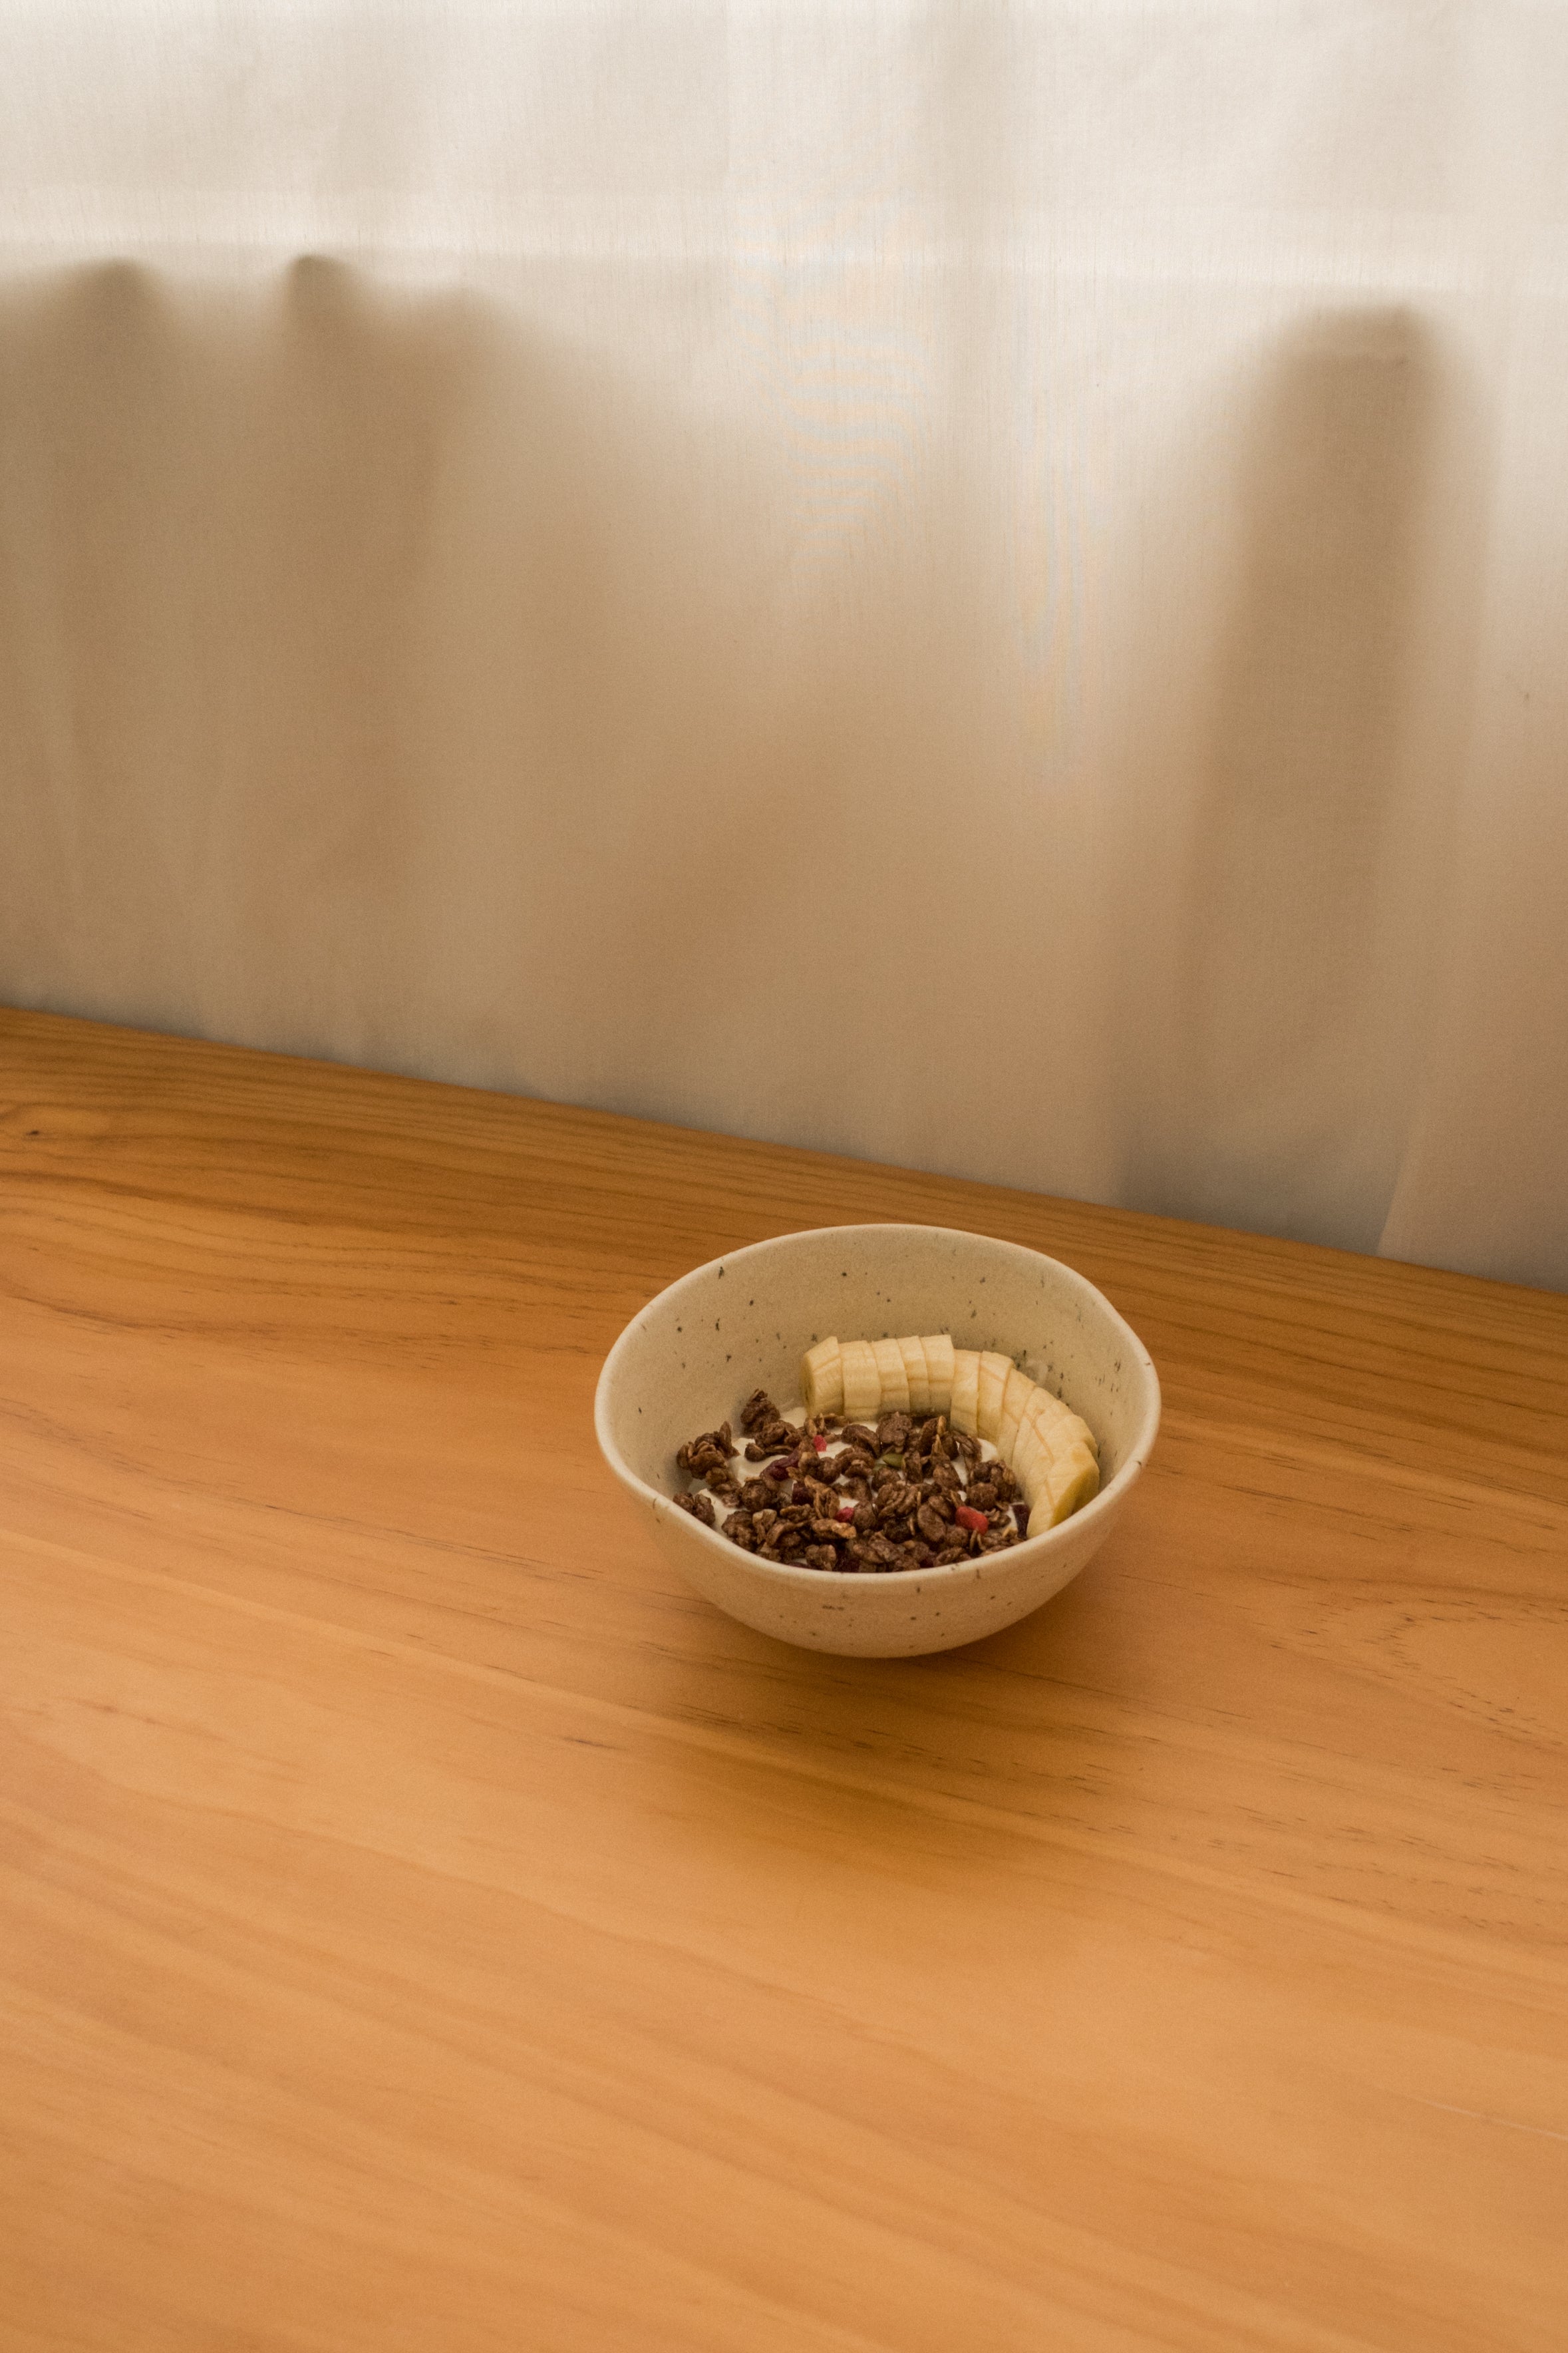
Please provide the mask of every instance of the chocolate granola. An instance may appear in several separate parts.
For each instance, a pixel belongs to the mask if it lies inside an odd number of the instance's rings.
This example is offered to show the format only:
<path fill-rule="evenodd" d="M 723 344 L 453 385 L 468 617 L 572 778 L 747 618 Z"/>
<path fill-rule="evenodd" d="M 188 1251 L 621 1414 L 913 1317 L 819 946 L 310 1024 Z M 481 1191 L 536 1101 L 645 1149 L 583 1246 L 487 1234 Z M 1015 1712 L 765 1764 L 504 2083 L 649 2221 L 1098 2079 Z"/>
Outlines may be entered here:
<path fill-rule="evenodd" d="M 732 1468 L 738 1450 L 729 1421 L 682 1446 L 676 1464 L 694 1484 L 674 1497 L 678 1504 L 740 1546 L 763 1558 L 826 1571 L 866 1575 L 950 1565 L 1009 1547 L 1022 1539 L 1018 1482 L 1000 1460 L 985 1460 L 980 1440 L 952 1429 L 946 1417 L 889 1412 L 872 1427 L 829 1414 L 791 1423 L 765 1392 L 758 1389 L 740 1410 L 746 1468 Z"/>

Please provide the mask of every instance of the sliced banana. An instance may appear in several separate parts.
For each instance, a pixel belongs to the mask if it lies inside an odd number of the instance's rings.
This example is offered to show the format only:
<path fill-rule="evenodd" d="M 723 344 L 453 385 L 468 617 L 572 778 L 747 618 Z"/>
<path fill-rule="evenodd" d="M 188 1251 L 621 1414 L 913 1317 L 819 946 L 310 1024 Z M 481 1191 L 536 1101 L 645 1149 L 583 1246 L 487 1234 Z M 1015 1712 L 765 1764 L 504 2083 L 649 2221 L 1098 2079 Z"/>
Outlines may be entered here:
<path fill-rule="evenodd" d="M 1036 1384 L 1025 1408 L 1025 1418 L 1038 1428 L 1054 1452 L 1059 1452 L 1064 1446 L 1076 1442 L 1087 1444 L 1092 1453 L 1098 1453 L 1098 1442 L 1089 1426 L 1062 1401 Z"/>
<path fill-rule="evenodd" d="M 944 1413 L 958 1430 L 992 1440 L 1001 1461 L 1013 1470 L 1029 1510 L 1028 1532 L 1032 1536 L 1059 1524 L 1099 1490 L 1098 1440 L 1083 1419 L 999 1353 L 956 1349 L 949 1335 L 841 1343 L 834 1336 L 815 1345 L 802 1358 L 801 1385 L 808 1414 L 842 1414 L 850 1420 L 872 1422 L 887 1412 Z"/>
<path fill-rule="evenodd" d="M 879 1383 L 879 1410 L 884 1413 L 910 1410 L 910 1402 L 907 1374 L 900 1340 L 889 1338 L 872 1343 Z"/>
<path fill-rule="evenodd" d="M 1053 1458 L 1047 1436 L 1026 1408 L 1021 1416 L 1014 1437 L 1012 1467 L 1016 1471 L 1021 1463 L 1034 1461 L 1037 1456 L 1047 1465 Z"/>
<path fill-rule="evenodd" d="M 1046 1488 L 1031 1507 L 1027 1533 L 1032 1536 L 1058 1525 L 1099 1492 L 1100 1473 L 1098 1461 L 1086 1445 L 1077 1444 L 1053 1465 Z"/>
<path fill-rule="evenodd" d="M 929 1412 L 949 1416 L 952 1409 L 955 1353 L 951 1335 L 923 1335 L 921 1343 L 927 1366 L 929 1388 Z"/>
<path fill-rule="evenodd" d="M 1053 1458 L 1035 1426 L 1026 1420 L 1021 1424 L 1016 1439 L 1011 1467 L 1019 1482 L 1026 1503 L 1032 1507 L 1048 1490 Z"/>
<path fill-rule="evenodd" d="M 1004 1461 L 1012 1465 L 1014 1447 L 1024 1410 L 1036 1385 L 1014 1365 L 1009 1365 L 1005 1378 L 995 1444 Z"/>
<path fill-rule="evenodd" d="M 843 1413 L 843 1381 L 840 1345 L 837 1337 L 830 1337 L 806 1351 L 802 1360 L 800 1379 L 802 1394 L 808 1416 Z"/>
<path fill-rule="evenodd" d="M 851 1421 L 875 1421 L 880 1410 L 881 1384 L 879 1366 L 872 1345 L 863 1340 L 841 1344 L 843 1413 Z"/>
<path fill-rule="evenodd" d="M 978 1424 L 978 1383 L 980 1358 L 977 1352 L 955 1348 L 953 1381 L 951 1397 L 950 1418 L 954 1428 L 966 1434 L 976 1435 Z"/>
<path fill-rule="evenodd" d="M 994 1444 L 1000 1425 L 1003 1400 L 1008 1374 L 1015 1369 L 1009 1358 L 998 1352 L 985 1351 L 980 1358 L 977 1421 L 978 1435 Z"/>
<path fill-rule="evenodd" d="M 1073 1449 L 1065 1464 L 1058 1460 L 1052 1472 L 1052 1495 L 1059 1516 L 1064 1517 L 1098 1493 L 1100 1474 L 1098 1460 L 1087 1446 L 1079 1444 Z"/>

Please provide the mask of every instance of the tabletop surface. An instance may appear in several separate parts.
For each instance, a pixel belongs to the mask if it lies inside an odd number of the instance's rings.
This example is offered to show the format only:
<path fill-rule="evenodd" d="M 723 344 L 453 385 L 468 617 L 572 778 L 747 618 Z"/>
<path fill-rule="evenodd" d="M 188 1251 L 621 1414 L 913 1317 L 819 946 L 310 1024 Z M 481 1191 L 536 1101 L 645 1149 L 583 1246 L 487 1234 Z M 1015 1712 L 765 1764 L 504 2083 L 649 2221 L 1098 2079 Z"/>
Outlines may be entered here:
<path fill-rule="evenodd" d="M 0 1018 L 0 2346 L 130 2353 L 1130 2353 L 1130 2348 L 1560 2349 L 1568 2338 L 1568 1300 L 1330 1252 L 540 1104 L 29 1015 Z M 772 1232 L 882 1218 L 970 1226 L 1063 1256 L 1107 1291 L 1152 1350 L 1167 1401 L 1156 1455 L 1106 1547 L 1059 1599 L 1006 1634 L 925 1662 L 850 1662 L 791 1651 L 730 1621 L 679 1584 L 595 1455 L 590 1402 L 602 1355 L 633 1311 L 683 1269 Z"/>

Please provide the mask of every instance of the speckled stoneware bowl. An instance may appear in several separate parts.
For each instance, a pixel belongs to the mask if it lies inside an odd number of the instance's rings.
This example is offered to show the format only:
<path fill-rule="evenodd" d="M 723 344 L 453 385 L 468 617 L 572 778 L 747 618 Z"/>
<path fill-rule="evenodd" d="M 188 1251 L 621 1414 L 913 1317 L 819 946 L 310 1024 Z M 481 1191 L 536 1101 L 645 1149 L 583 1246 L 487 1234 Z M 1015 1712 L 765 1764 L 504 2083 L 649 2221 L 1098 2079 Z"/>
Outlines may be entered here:
<path fill-rule="evenodd" d="M 961 1230 L 893 1224 L 821 1229 L 776 1238 L 700 1267 L 656 1296 L 622 1333 L 604 1365 L 595 1398 L 596 1437 L 611 1470 L 651 1518 L 653 1535 L 675 1568 L 704 1596 L 746 1624 L 793 1644 L 844 1654 L 892 1657 L 943 1651 L 991 1633 L 1026 1616 L 1068 1584 L 1107 1536 L 1152 1447 L 1160 1414 L 1159 1381 L 1147 1350 L 1102 1294 L 1069 1267 L 1023 1247 Z M 770 1563 L 740 1549 L 675 1505 L 677 1450 L 693 1435 L 730 1419 L 758 1386 L 787 1410 L 799 1405 L 798 1363 L 805 1348 L 830 1334 L 847 1340 L 945 1331 L 960 1347 L 1002 1351 L 1083 1416 L 1100 1440 L 1102 1485 L 1097 1497 L 1054 1530 L 978 1561 L 883 1575 L 847 1575 Z"/>

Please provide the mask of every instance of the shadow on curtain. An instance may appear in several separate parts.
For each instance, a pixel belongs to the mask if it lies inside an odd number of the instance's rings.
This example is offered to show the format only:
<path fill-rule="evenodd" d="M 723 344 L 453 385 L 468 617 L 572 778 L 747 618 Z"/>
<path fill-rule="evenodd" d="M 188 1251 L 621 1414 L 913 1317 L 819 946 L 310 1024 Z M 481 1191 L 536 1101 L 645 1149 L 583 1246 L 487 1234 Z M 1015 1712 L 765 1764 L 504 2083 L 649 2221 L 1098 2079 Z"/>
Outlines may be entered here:
<path fill-rule="evenodd" d="M 932 985 L 931 927 L 1006 888 L 994 839 L 974 821 L 974 747 L 992 647 L 964 497 L 927 449 L 912 482 L 868 402 L 841 453 L 840 514 L 805 533 L 777 456 L 790 427 L 716 433 L 602 355 L 546 339 L 478 297 L 391 290 L 344 264 L 307 259 L 262 288 L 200 289 L 128 264 L 69 272 L 9 293 L 0 324 L 0 720 L 9 753 L 0 897 L 0 990 L 18 1001 L 673 1118 L 942 1164 L 966 1128 L 983 1143 L 995 1075 L 974 1051 L 971 1000 Z M 845 1025 L 848 1004 L 900 1007 L 907 1019 Z"/>
<path fill-rule="evenodd" d="M 1121 1047 L 1143 1075 L 1128 1132 L 1124 1198 L 1139 1207 L 1373 1250 L 1382 1231 L 1419 1092 L 1428 1039 L 1438 931 L 1449 910 L 1451 841 L 1474 608 L 1470 507 L 1475 450 L 1465 386 L 1442 345 L 1407 309 L 1325 314 L 1290 332 L 1262 367 L 1234 445 L 1198 467 L 1211 508 L 1230 503 L 1229 570 L 1198 586 L 1184 644 L 1193 657 L 1164 706 L 1142 713 L 1147 841 L 1131 850 L 1144 946 L 1125 908 L 1127 970 L 1120 979 Z M 1166 618 L 1195 585 L 1169 578 L 1156 601 Z"/>

